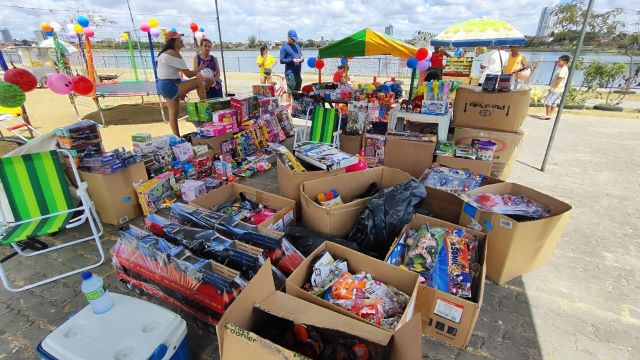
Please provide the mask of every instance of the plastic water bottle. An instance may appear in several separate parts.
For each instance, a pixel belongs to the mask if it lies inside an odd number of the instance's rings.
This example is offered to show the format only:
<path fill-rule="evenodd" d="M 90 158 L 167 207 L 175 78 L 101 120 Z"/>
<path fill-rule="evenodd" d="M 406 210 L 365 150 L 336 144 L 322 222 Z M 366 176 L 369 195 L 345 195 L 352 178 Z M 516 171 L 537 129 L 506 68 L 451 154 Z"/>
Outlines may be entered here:
<path fill-rule="evenodd" d="M 82 274 L 82 279 L 81 290 L 90 304 L 94 313 L 99 314 L 105 313 L 111 309 L 114 305 L 114 301 L 107 290 L 101 277 L 93 274 L 89 271 L 84 271 Z"/>

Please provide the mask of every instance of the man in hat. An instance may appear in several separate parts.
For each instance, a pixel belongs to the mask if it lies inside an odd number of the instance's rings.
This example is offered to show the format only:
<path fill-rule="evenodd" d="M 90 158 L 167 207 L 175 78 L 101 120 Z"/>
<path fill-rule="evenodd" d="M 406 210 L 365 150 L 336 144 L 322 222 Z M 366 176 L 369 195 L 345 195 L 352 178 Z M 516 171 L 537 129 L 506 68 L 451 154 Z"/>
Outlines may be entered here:
<path fill-rule="evenodd" d="M 303 59 L 300 47 L 295 43 L 299 40 L 295 30 L 289 30 L 287 36 L 287 42 L 282 47 L 280 51 L 280 63 L 285 65 L 285 74 L 288 90 L 290 94 L 294 91 L 300 91 L 302 84 L 301 71 Z"/>

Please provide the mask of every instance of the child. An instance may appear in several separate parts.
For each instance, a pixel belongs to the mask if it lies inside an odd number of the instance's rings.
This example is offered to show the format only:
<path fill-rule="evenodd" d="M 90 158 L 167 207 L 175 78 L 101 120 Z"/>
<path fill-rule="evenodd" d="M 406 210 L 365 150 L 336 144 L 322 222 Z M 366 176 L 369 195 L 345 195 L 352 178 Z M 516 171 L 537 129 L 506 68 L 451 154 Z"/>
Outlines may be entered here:
<path fill-rule="evenodd" d="M 559 57 L 557 64 L 558 69 L 557 69 L 549 88 L 549 92 L 544 102 L 546 116 L 542 119 L 547 120 L 551 119 L 556 106 L 560 103 L 566 84 L 569 71 L 567 66 L 570 60 L 569 55 L 563 55 Z"/>

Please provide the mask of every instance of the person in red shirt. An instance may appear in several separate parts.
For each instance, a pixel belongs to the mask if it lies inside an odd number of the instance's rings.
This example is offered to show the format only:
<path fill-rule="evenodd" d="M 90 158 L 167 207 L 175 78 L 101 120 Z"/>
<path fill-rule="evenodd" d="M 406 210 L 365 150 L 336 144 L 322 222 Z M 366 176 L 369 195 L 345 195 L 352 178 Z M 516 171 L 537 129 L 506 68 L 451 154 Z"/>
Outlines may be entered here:
<path fill-rule="evenodd" d="M 431 57 L 431 65 L 428 69 L 428 71 L 434 70 L 439 72 L 442 77 L 445 66 L 444 61 L 444 57 L 450 58 L 452 57 L 448 52 L 444 50 L 439 46 L 434 46 L 434 50 Z"/>
<path fill-rule="evenodd" d="M 339 64 L 338 69 L 333 75 L 333 82 L 335 83 L 339 83 L 346 82 L 347 80 L 345 77 L 345 65 L 340 65 Z"/>

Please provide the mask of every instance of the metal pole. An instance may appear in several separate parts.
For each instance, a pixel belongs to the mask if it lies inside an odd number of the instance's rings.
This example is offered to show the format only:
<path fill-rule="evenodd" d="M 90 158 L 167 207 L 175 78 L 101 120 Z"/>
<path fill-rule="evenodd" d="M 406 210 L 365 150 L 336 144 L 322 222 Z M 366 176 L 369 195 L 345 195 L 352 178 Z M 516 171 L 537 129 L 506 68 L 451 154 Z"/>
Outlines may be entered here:
<path fill-rule="evenodd" d="M 139 54 L 141 58 L 141 61 L 145 61 L 146 64 L 146 62 L 141 49 L 140 42 L 141 40 L 139 32 L 137 30 L 134 20 L 129 0 L 127 0 L 127 3 L 130 17 L 132 25 L 132 31 L 136 34 L 137 40 L 137 46 Z M 146 68 L 142 67 L 145 78 L 145 79 L 149 79 L 147 77 Z"/>
<path fill-rule="evenodd" d="M 570 66 L 569 73 L 567 77 L 565 89 L 564 89 L 561 101 L 559 105 L 551 133 L 540 170 L 543 172 L 545 171 L 549 156 L 556 136 L 557 130 L 567 96 L 571 86 L 573 76 L 577 62 L 577 58 L 581 52 L 583 43 L 589 20 L 595 0 L 589 0 L 588 6 L 585 14 L 585 18 L 582 27 L 578 42 L 573 54 L 573 58 Z"/>
<path fill-rule="evenodd" d="M 227 86 L 226 71 L 225 66 L 224 53 L 222 39 L 220 22 L 219 15 L 218 6 L 218 2 L 219 1 L 215 0 L 216 16 L 217 23 L 219 35 L 220 49 L 221 53 L 222 65 L 223 75 L 224 81 L 225 95 L 228 93 Z"/>

